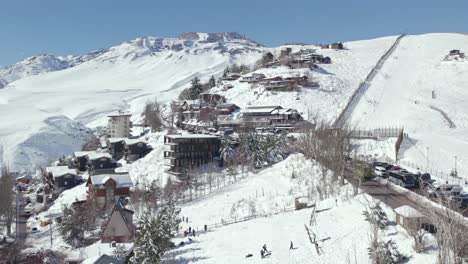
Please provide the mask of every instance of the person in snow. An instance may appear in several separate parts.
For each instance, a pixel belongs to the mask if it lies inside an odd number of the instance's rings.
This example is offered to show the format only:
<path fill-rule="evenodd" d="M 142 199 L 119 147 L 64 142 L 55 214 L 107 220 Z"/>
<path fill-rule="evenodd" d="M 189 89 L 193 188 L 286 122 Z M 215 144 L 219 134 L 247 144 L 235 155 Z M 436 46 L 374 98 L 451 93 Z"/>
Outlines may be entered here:
<path fill-rule="evenodd" d="M 192 236 L 196 237 L 195 236 L 195 233 L 196 235 L 195 230 L 194 228 L 192 231 Z"/>
<path fill-rule="evenodd" d="M 262 248 L 260 252 L 261 258 L 264 258 L 264 253 L 265 253 L 263 249 Z"/>
<path fill-rule="evenodd" d="M 207 225 L 205 223 L 204 227 L 204 231 L 207 232 Z"/>
<path fill-rule="evenodd" d="M 262 248 L 266 254 L 267 253 L 270 251 L 268 251 L 265 243 Z"/>
<path fill-rule="evenodd" d="M 291 240 L 290 245 L 289 249 L 291 250 L 294 249 L 293 243 Z"/>
<path fill-rule="evenodd" d="M 192 232 L 192 228 L 190 227 L 189 226 L 188 233 L 191 233 Z"/>
<path fill-rule="evenodd" d="M 188 233 L 185 229 L 184 233 L 184 237 L 187 237 Z"/>
<path fill-rule="evenodd" d="M 186 221 L 187 224 L 188 222 L 188 217 L 185 217 Z"/>

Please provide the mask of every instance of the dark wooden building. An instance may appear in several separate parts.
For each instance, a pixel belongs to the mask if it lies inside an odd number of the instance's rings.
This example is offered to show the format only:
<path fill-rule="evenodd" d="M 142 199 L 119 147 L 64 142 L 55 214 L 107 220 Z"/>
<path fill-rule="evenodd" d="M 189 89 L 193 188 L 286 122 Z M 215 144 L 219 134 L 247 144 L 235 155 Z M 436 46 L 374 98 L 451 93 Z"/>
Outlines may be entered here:
<path fill-rule="evenodd" d="M 90 175 L 87 181 L 86 185 L 88 188 L 87 194 L 87 198 L 98 205 L 96 206 L 102 207 L 114 205 L 117 200 L 121 197 L 128 197 L 130 193 L 130 189 L 133 185 L 132 181 L 128 173 L 116 173 L 112 174 L 106 174 Z"/>
<path fill-rule="evenodd" d="M 80 171 L 82 172 L 87 170 L 88 160 L 88 154 L 94 152 L 92 151 L 80 151 L 78 152 L 74 152 L 74 161 L 76 168 L 77 166 L 78 171 Z"/>
<path fill-rule="evenodd" d="M 91 171 L 105 169 L 111 169 L 116 167 L 115 163 L 109 153 L 101 152 L 92 152 L 87 155 L 88 159 L 88 170 Z"/>
<path fill-rule="evenodd" d="M 119 160 L 124 157 L 125 147 L 125 138 L 110 138 L 107 140 L 108 148 L 109 152 L 114 159 Z"/>
<path fill-rule="evenodd" d="M 177 134 L 175 135 L 166 135 L 164 138 L 165 145 L 169 146 L 169 150 L 164 150 L 164 158 L 169 162 L 165 163 L 170 167 L 168 171 L 169 173 L 177 175 L 181 173 L 184 168 L 188 168 L 195 167 L 217 160 L 219 157 L 220 141 L 219 137 L 211 135 L 193 134 L 181 135 Z"/>
<path fill-rule="evenodd" d="M 143 157 L 151 151 L 153 149 L 147 144 L 146 140 L 142 139 L 125 139 L 124 144 L 125 142 L 125 152 L 126 160 L 129 161 L 134 161 Z"/>
<path fill-rule="evenodd" d="M 53 167 L 47 167 L 46 170 L 47 173 L 49 178 L 53 184 L 55 190 L 57 190 L 60 192 L 66 189 L 68 189 L 76 186 L 78 183 L 77 173 L 75 169 L 71 169 L 66 166 L 55 166 Z"/>

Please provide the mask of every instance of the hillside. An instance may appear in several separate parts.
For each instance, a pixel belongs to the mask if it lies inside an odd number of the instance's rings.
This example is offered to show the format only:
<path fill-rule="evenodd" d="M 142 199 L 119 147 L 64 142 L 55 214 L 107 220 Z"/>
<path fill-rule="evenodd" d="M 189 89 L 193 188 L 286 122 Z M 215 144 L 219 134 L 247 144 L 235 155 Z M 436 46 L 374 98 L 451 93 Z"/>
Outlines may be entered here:
<path fill-rule="evenodd" d="M 156 97 L 161 103 L 176 99 L 181 90 L 188 86 L 191 79 L 197 76 L 206 81 L 211 75 L 220 76 L 225 67 L 233 63 L 252 65 L 259 59 L 263 51 L 271 51 L 276 54 L 284 47 L 266 48 L 236 33 L 187 33 L 175 38 L 163 38 L 149 37 L 137 39 L 106 49 L 80 56 L 61 57 L 60 61 L 67 61 L 60 67 L 35 66 L 37 75 L 23 73 L 28 71 L 25 63 L 20 63 L 13 67 L 9 67 L 10 75 L 4 73 L 0 74 L 0 79 L 7 79 L 14 75 L 17 80 L 10 83 L 0 90 L 0 110 L 10 114 L 2 117 L 15 121 L 2 122 L 0 126 L 0 163 L 7 161 L 16 170 L 29 170 L 33 167 L 46 163 L 47 159 L 70 153 L 70 150 L 79 148 L 82 141 L 72 143 L 66 148 L 57 148 L 53 150 L 31 140 L 38 131 L 48 131 L 52 128 L 45 120 L 59 116 L 67 118 L 75 125 L 93 127 L 106 124 L 106 115 L 118 110 L 128 110 L 134 114 L 133 119 L 138 122 L 143 102 Z M 346 43 L 348 50 L 318 50 L 317 52 L 331 57 L 332 63 L 312 72 L 312 78 L 321 86 L 316 89 L 305 89 L 298 93 L 283 93 L 275 94 L 263 92 L 261 87 L 253 89 L 238 83 L 226 95 L 229 100 L 242 106 L 249 104 L 280 104 L 286 107 L 294 107 L 305 113 L 318 113 L 331 122 L 337 116 L 354 90 L 380 56 L 392 44 L 394 36 L 380 39 Z M 57 137 L 63 137 L 67 132 L 55 131 L 54 135 L 49 135 L 52 142 Z M 290 46 L 294 49 L 318 47 Z M 17 154 L 28 152 L 27 156 Z M 77 137 L 83 139 L 84 135 Z"/>
<path fill-rule="evenodd" d="M 370 128 L 396 126 L 404 126 L 405 130 L 409 135 L 409 139 L 404 142 L 401 155 L 402 160 L 417 163 L 421 169 L 426 169 L 428 160 L 429 169 L 434 173 L 443 174 L 444 179 L 454 166 L 454 156 L 457 156 L 459 173 L 463 178 L 468 172 L 468 168 L 465 163 L 468 156 L 468 116 L 465 111 L 468 107 L 468 92 L 467 88 L 468 64 L 467 59 L 444 61 L 450 50 L 459 49 L 463 52 L 467 52 L 468 42 L 468 36 L 461 34 L 429 34 L 416 36 L 405 36 L 393 54 L 385 63 L 370 86 L 368 90 L 359 102 L 351 118 L 351 122 L 362 128 Z"/>
<path fill-rule="evenodd" d="M 234 33 L 207 34 L 203 33 L 182 34 L 179 38 L 169 39 L 150 37 L 136 39 L 97 53 L 67 58 L 69 62 L 75 61 L 76 66 L 60 70 L 49 72 L 49 67 L 43 66 L 39 75 L 33 75 L 14 81 L 0 90 L 0 112 L 9 114 L 1 116 L 0 135 L 0 163 L 7 161 L 14 170 L 30 170 L 38 165 L 44 164 L 50 158 L 56 158 L 79 148 L 82 143 L 83 135 L 76 137 L 67 144 L 59 145 L 55 144 L 59 139 L 83 130 L 83 125 L 92 127 L 106 123 L 106 115 L 118 110 L 130 110 L 138 119 L 144 100 L 157 97 L 159 101 L 166 102 L 176 98 L 181 90 L 196 76 L 205 79 L 212 75 L 219 75 L 228 64 L 236 62 L 250 64 L 261 55 L 262 46 Z M 71 126 L 81 127 L 72 131 L 57 130 L 45 120 L 61 116 L 67 119 Z M 41 131 L 52 146 L 44 146 L 44 142 L 34 141 L 34 136 Z M 17 75 L 21 73 L 25 67 L 18 67 Z M 0 75 L 0 80 L 11 75 Z"/>

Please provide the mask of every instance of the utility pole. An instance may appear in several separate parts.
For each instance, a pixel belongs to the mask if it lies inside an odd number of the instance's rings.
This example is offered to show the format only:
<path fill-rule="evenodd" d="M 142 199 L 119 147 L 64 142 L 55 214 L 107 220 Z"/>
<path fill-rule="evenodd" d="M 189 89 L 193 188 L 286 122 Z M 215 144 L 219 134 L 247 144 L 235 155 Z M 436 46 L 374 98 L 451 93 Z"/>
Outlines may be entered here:
<path fill-rule="evenodd" d="M 426 147 L 427 152 L 426 157 L 427 161 L 426 168 L 426 173 L 428 171 L 429 161 L 429 147 Z"/>
<path fill-rule="evenodd" d="M 457 157 L 455 154 L 454 158 L 455 162 L 455 168 L 454 173 L 455 171 L 455 176 L 458 176 L 457 169 Z"/>

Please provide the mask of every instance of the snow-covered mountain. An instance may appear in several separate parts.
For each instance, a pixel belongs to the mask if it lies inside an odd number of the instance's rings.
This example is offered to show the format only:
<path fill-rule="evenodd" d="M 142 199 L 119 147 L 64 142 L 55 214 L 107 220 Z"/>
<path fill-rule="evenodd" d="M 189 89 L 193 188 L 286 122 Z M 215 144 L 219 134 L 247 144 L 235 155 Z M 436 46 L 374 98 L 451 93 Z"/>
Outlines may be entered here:
<path fill-rule="evenodd" d="M 58 57 L 50 55 L 39 56 L 0 69 L 0 80 L 7 84 L 0 91 L 0 162 L 8 162 L 13 169 L 29 170 L 57 156 L 78 148 L 81 142 L 73 140 L 85 138 L 88 132 L 83 127 L 94 127 L 106 124 L 106 116 L 111 112 L 123 109 L 133 113 L 133 121 L 138 122 L 143 104 L 146 100 L 155 98 L 161 102 L 167 102 L 176 98 L 195 76 L 205 81 L 212 75 L 219 77 L 227 65 L 234 63 L 253 65 L 266 50 L 278 55 L 283 46 L 270 48 L 263 46 L 236 33 L 195 33 L 183 33 L 175 38 L 143 37 L 83 55 Z M 463 150 L 466 119 L 463 114 L 467 95 L 462 88 L 466 83 L 466 61 L 443 61 L 449 50 L 466 48 L 468 41 L 468 36 L 461 34 L 429 34 L 405 37 L 384 65 L 354 111 L 351 120 L 363 129 L 390 125 L 402 125 L 407 126 L 415 144 L 424 142 L 424 146 L 404 146 L 405 155 L 427 152 L 426 146 L 439 146 L 441 142 L 449 142 L 443 146 L 454 146 L 444 150 L 450 156 L 465 156 Z M 382 56 L 396 40 L 395 36 L 369 40 L 347 42 L 344 50 L 321 49 L 317 46 L 287 45 L 294 50 L 313 48 L 317 53 L 331 57 L 332 63 L 315 70 L 295 71 L 285 68 L 257 70 L 268 76 L 279 74 L 308 74 L 320 87 L 293 92 L 268 92 L 264 88 L 234 81 L 234 88 L 226 91 L 218 87 L 212 91 L 224 94 L 230 101 L 242 107 L 250 105 L 280 105 L 297 109 L 306 116 L 317 115 L 331 122 L 337 118 L 357 88 Z M 44 135 L 43 139 L 52 142 L 58 138 L 64 139 L 71 134 L 69 147 L 58 143 L 56 149 L 37 140 L 33 140 L 38 133 Z M 420 134 L 421 130 L 431 131 L 429 123 L 424 121 L 426 117 L 441 122 L 437 138 Z M 428 105 L 443 109 L 456 124 L 456 128 L 445 128 L 443 116 Z M 66 129 L 56 129 L 48 120 L 66 123 Z M 436 91 L 437 99 L 425 99 L 432 89 Z M 404 102 L 405 107 L 394 108 L 396 101 Z M 453 90 L 442 89 L 445 85 Z M 425 159 L 425 155 L 420 155 L 420 160 Z M 445 137 L 451 140 L 440 141 Z"/>
<path fill-rule="evenodd" d="M 118 45 L 79 56 L 58 57 L 50 55 L 36 56 L 0 69 L 0 79 L 5 86 L 0 91 L 0 146 L 0 162 L 9 163 L 14 170 L 32 169 L 36 166 L 47 162 L 48 158 L 53 158 L 70 152 L 70 148 L 59 145 L 55 149 L 52 142 L 48 147 L 31 139 L 38 133 L 47 133 L 44 138 L 54 142 L 57 137 L 61 138 L 69 132 L 55 129 L 47 120 L 60 117 L 81 129 L 85 124 L 92 127 L 105 123 L 106 115 L 116 110 L 125 109 L 139 115 L 143 102 L 150 98 L 156 98 L 163 102 L 176 98 L 179 92 L 196 76 L 206 80 L 212 75 L 219 76 L 227 65 L 237 62 L 251 64 L 260 57 L 264 48 L 259 44 L 236 33 L 185 33 L 176 38 L 143 37 Z M 79 142 L 69 144 L 74 149 L 79 147 Z M 86 133 L 75 138 L 84 138 Z"/>

